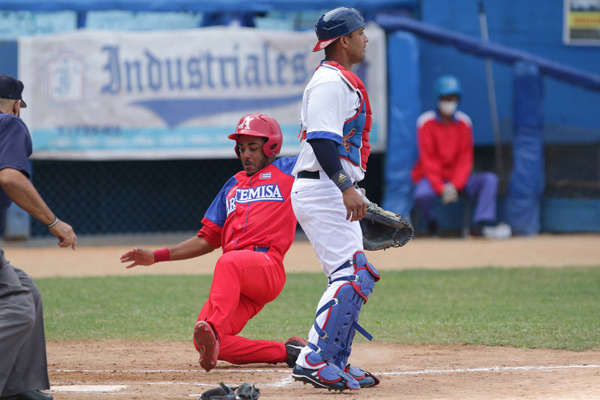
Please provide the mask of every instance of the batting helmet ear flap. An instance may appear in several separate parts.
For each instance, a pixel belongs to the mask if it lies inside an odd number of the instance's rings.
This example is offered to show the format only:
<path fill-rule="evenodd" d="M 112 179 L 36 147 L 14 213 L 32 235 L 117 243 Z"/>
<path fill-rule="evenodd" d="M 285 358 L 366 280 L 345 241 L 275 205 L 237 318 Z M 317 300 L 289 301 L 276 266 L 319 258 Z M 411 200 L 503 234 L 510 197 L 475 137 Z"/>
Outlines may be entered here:
<path fill-rule="evenodd" d="M 258 113 L 256 114 L 247 114 L 241 118 L 234 133 L 228 136 L 229 139 L 236 140 L 236 144 L 234 148 L 236 155 L 240 158 L 237 142 L 239 135 L 245 135 L 261 137 L 265 137 L 267 140 L 263 147 L 263 151 L 266 157 L 270 158 L 279 154 L 282 146 L 282 134 L 281 129 L 277 121 L 268 115 Z"/>

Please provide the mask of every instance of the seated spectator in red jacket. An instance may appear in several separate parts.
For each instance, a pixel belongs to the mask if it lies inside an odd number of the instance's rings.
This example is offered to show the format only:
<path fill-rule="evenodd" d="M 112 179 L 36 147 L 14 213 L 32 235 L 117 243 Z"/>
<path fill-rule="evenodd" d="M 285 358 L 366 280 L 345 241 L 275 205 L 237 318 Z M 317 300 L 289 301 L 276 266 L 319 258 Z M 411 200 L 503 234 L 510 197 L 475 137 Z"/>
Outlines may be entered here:
<path fill-rule="evenodd" d="M 496 200 L 498 184 L 498 177 L 493 172 L 472 173 L 474 154 L 472 124 L 469 116 L 456 109 L 462 97 L 460 82 L 453 76 L 448 75 L 438 78 L 435 88 L 436 109 L 425 112 L 417 119 L 417 138 L 419 157 L 412 171 L 412 179 L 415 184 L 415 198 L 416 204 L 426 217 L 429 236 L 438 235 L 438 225 L 434 211 L 434 200 L 439 196 L 443 205 L 458 201 L 459 194 L 463 193 L 476 201 L 471 234 L 475 236 L 498 237 L 510 236 L 510 228 L 504 224 L 496 226 Z"/>

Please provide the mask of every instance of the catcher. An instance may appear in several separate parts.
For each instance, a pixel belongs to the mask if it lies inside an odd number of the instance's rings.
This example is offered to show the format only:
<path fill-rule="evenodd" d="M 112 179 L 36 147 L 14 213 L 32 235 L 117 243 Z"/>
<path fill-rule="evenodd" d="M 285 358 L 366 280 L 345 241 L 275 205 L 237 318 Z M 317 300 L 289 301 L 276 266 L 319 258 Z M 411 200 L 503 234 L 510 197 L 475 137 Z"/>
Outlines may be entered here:
<path fill-rule="evenodd" d="M 375 375 L 348 363 L 356 330 L 370 338 L 369 334 L 358 325 L 359 314 L 381 276 L 365 256 L 360 221 L 367 215 L 367 206 L 355 184 L 364 178 L 370 151 L 369 137 L 372 121 L 372 115 L 367 91 L 361 79 L 351 71 L 351 67 L 364 59 L 368 39 L 365 33 L 365 19 L 355 8 L 339 7 L 322 15 L 315 25 L 318 42 L 313 51 L 325 50 L 325 58 L 314 73 L 303 94 L 301 114 L 302 137 L 300 152 L 293 172 L 296 177 L 292 190 L 292 206 L 297 219 L 309 240 L 328 280 L 328 284 L 318 304 L 315 319 L 309 332 L 309 343 L 301 352 L 292 373 L 295 380 L 331 390 L 356 390 L 377 385 L 380 381 Z M 403 243 L 404 239 L 396 237 L 398 244 Z"/>

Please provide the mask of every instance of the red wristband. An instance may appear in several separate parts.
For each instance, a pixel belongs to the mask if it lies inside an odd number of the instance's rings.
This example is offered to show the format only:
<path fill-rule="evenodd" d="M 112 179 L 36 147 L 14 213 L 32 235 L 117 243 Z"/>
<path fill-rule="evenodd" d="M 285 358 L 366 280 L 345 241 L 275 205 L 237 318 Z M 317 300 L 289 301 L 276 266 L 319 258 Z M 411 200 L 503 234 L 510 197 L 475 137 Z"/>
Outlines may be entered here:
<path fill-rule="evenodd" d="M 154 250 L 155 263 L 156 262 L 170 261 L 171 257 L 169 248 L 164 248 L 162 249 Z"/>

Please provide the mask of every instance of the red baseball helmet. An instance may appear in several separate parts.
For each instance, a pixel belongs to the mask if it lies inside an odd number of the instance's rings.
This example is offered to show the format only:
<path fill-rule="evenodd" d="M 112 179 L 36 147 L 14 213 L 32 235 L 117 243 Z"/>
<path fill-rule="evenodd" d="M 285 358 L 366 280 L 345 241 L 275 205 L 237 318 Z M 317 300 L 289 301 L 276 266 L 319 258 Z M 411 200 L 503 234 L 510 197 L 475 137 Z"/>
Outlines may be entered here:
<path fill-rule="evenodd" d="M 247 135 L 267 138 L 267 140 L 263 147 L 264 154 L 268 157 L 272 157 L 278 155 L 282 146 L 282 135 L 280 127 L 277 121 L 268 115 L 257 113 L 255 114 L 247 114 L 241 118 L 237 126 L 235 133 L 229 135 L 228 138 L 236 141 L 236 145 L 234 149 L 237 156 L 240 157 L 237 146 L 237 142 L 239 135 Z"/>

